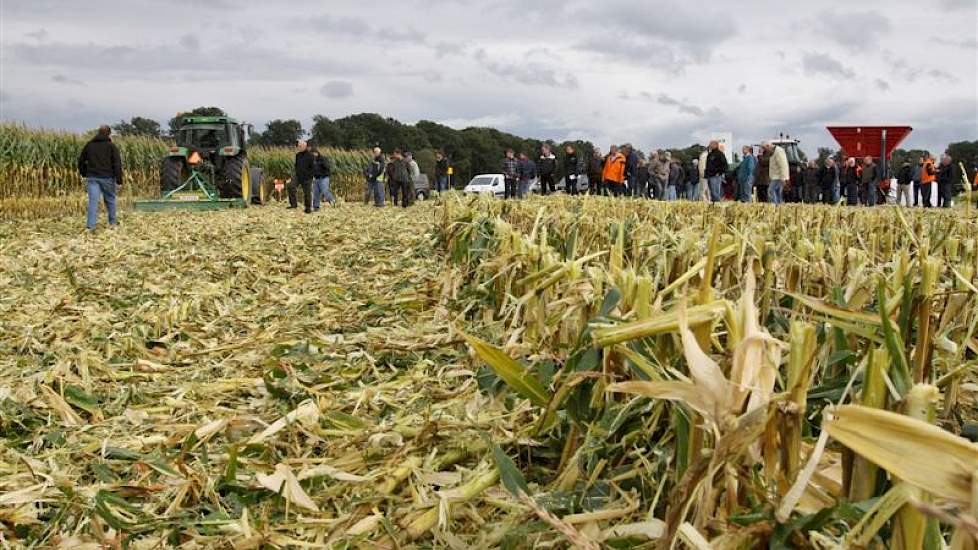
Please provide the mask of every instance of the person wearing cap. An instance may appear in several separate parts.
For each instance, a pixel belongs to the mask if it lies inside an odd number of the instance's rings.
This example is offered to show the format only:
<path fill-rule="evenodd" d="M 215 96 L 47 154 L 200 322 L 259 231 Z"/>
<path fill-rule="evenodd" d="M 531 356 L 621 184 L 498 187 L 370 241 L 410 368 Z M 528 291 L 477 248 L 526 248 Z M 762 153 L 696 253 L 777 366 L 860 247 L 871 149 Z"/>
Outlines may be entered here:
<path fill-rule="evenodd" d="M 106 207 L 109 226 L 117 226 L 116 194 L 118 188 L 123 182 L 123 172 L 120 153 L 118 147 L 110 140 L 111 128 L 107 125 L 101 125 L 96 134 L 83 148 L 78 159 L 78 170 L 80 174 L 86 181 L 88 195 L 87 222 L 86 228 L 90 231 L 94 231 L 97 224 L 98 205 L 101 199 Z"/>

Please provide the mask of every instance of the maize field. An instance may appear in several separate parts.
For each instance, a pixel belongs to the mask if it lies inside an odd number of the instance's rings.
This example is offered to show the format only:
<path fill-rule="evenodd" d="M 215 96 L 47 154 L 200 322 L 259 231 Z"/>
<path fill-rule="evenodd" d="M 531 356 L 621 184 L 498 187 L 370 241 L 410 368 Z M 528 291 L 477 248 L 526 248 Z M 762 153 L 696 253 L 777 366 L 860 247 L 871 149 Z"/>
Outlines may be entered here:
<path fill-rule="evenodd" d="M 91 136 L 65 132 L 33 129 L 18 124 L 2 123 L 0 127 L 0 176 L 5 184 L 0 187 L 0 220 L 49 218 L 77 212 L 87 201 L 83 179 L 78 174 L 77 159 L 82 147 Z M 171 144 L 167 140 L 147 137 L 114 136 L 113 141 L 119 146 L 126 181 L 119 191 L 120 202 L 126 208 L 134 199 L 159 197 L 160 183 L 159 172 L 161 161 Z M 352 199 L 362 195 L 362 169 L 369 157 L 368 152 L 350 151 L 327 148 L 321 150 L 330 160 L 333 172 L 332 190 L 340 196 Z M 248 148 L 249 160 L 264 170 L 268 190 L 275 178 L 285 179 L 291 177 L 294 161 L 294 152 L 287 148 Z"/>
<path fill-rule="evenodd" d="M 975 221 L 959 211 L 678 203 L 559 197 L 506 202 L 451 193 L 406 209 L 344 204 L 309 216 L 275 206 L 208 213 L 122 214 L 121 227 L 84 235 L 82 216 L 0 224 L 0 543 L 6 547 L 103 548 L 412 548 L 971 549 L 978 534 L 978 447 L 975 443 L 978 343 L 978 234 Z"/>

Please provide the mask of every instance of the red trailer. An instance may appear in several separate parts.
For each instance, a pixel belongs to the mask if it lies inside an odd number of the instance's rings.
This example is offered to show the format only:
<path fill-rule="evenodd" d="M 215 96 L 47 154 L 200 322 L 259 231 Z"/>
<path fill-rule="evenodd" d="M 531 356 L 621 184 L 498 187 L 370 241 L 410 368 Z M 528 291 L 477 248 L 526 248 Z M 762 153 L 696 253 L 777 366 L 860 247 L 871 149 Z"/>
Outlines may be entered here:
<path fill-rule="evenodd" d="M 826 128 L 838 143 L 846 156 L 859 158 L 869 156 L 882 161 L 884 173 L 886 172 L 892 152 L 897 148 L 912 131 L 912 127 L 906 126 L 830 126 Z"/>

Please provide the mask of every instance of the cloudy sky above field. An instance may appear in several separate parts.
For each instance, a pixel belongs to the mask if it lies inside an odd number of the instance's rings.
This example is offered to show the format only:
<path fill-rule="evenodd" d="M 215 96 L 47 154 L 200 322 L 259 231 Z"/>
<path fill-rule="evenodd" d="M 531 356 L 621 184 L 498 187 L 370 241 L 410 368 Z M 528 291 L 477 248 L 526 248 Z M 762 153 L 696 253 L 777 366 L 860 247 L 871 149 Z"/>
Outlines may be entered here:
<path fill-rule="evenodd" d="M 975 0 L 828 0 L 770 3 L 757 0 L 714 2 L 535 0 L 459 0 L 274 3 L 254 0 L 30 0 L 0 0 L 0 118 L 49 127 L 84 129 L 139 114 L 164 122 L 178 111 L 201 105 L 216 105 L 259 125 L 274 118 L 299 118 L 307 129 L 314 114 L 337 118 L 358 112 L 377 112 L 410 123 L 424 118 L 456 127 L 487 125 L 536 138 L 584 138 L 599 144 L 628 141 L 643 147 L 686 146 L 716 131 L 732 131 L 737 143 L 774 136 L 783 131 L 802 138 L 805 150 L 834 143 L 823 127 L 828 123 L 911 124 L 916 131 L 903 146 L 941 150 L 950 141 L 978 138 L 978 6 Z"/>

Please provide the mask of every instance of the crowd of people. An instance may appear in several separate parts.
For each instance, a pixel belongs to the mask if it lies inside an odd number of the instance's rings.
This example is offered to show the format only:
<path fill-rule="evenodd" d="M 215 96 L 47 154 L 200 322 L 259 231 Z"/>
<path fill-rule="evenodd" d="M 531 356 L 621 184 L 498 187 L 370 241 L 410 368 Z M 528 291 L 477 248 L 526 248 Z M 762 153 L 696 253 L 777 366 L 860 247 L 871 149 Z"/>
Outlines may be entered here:
<path fill-rule="evenodd" d="M 380 147 L 374 147 L 370 160 L 364 170 L 366 185 L 364 196 L 364 203 L 381 207 L 385 206 L 385 197 L 390 197 L 395 206 L 406 208 L 412 204 L 416 196 L 415 183 L 421 175 L 421 170 L 412 152 L 395 149 L 390 157 L 385 156 Z M 435 189 L 438 193 L 449 189 L 449 164 L 444 152 L 438 151 L 435 155 Z"/>
<path fill-rule="evenodd" d="M 767 202 L 779 205 L 788 202 L 839 204 L 873 206 L 895 203 L 906 206 L 947 207 L 951 205 L 954 188 L 962 179 L 950 156 L 945 154 L 939 164 L 927 153 L 914 166 L 907 162 L 895 170 L 892 179 L 872 156 L 829 158 L 822 162 L 812 161 L 792 167 L 785 150 L 779 145 L 764 141 L 756 155 L 753 146 L 743 146 L 738 164 L 731 166 L 720 142 L 712 141 L 698 158 L 683 164 L 668 151 L 651 151 L 644 156 L 630 144 L 612 145 L 606 155 L 595 149 L 589 159 L 579 156 L 573 145 L 567 145 L 563 163 L 559 163 L 549 145 L 543 144 L 538 162 L 531 161 L 527 154 L 507 149 L 500 169 L 506 181 L 504 199 L 520 199 L 527 195 L 533 181 L 538 179 L 540 194 L 555 193 L 558 167 L 562 166 L 564 192 L 572 195 L 580 193 L 621 197 L 625 196 L 668 201 L 681 200 Z M 936 185 L 937 202 L 933 205 L 932 196 Z M 586 177 L 587 186 L 579 185 Z"/>

